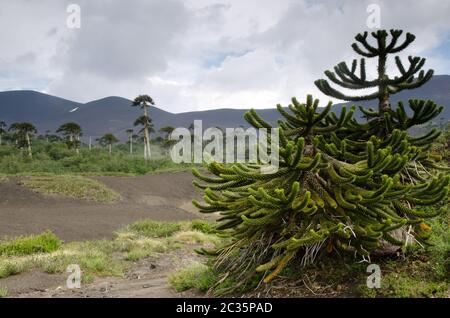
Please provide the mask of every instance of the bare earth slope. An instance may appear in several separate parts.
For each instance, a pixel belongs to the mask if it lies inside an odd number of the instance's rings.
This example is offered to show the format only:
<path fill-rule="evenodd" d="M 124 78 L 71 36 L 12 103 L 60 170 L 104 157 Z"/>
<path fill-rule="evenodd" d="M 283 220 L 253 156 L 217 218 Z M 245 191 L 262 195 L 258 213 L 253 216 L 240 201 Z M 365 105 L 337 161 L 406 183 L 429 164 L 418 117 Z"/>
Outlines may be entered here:
<path fill-rule="evenodd" d="M 192 176 L 190 172 L 175 172 L 171 173 L 158 173 L 134 177 L 94 177 L 122 195 L 122 200 L 115 203 L 103 203 L 91 202 L 57 196 L 45 196 L 36 193 L 17 184 L 17 180 L 12 178 L 7 182 L 0 183 L 0 237 L 25 235 L 37 233 L 47 230 L 53 231 L 57 236 L 66 241 L 77 241 L 108 238 L 112 237 L 114 231 L 137 220 L 148 219 L 166 221 L 177 221 L 198 218 L 190 202 L 195 197 L 200 196 L 192 185 Z"/>

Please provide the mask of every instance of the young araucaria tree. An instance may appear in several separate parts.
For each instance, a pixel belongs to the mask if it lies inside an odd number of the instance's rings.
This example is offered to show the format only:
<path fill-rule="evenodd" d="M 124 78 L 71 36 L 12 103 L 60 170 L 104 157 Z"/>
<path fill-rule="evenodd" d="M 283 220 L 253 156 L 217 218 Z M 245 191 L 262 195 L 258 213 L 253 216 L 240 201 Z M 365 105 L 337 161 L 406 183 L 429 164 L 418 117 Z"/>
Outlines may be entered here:
<path fill-rule="evenodd" d="M 81 126 L 76 123 L 72 122 L 67 122 L 69 123 L 62 124 L 56 131 L 56 133 L 62 133 L 64 137 L 65 139 L 66 137 L 66 142 L 69 149 L 75 149 L 76 153 L 79 154 L 79 147 L 81 143 L 80 141 L 80 137 L 82 133 L 82 129 Z"/>
<path fill-rule="evenodd" d="M 14 132 L 15 138 L 17 142 L 17 145 L 21 148 L 27 148 L 28 155 L 31 159 L 32 158 L 32 154 L 31 139 L 32 136 L 37 133 L 37 130 L 33 124 L 26 122 L 18 122 L 20 123 L 15 123 L 11 124 L 9 130 Z"/>
<path fill-rule="evenodd" d="M 315 83 L 321 91 L 330 96 L 348 101 L 378 100 L 378 110 L 359 107 L 367 120 L 358 120 L 354 114 L 355 107 L 343 108 L 340 114 L 333 114 L 331 101 L 325 108 L 319 108 L 319 101 L 308 95 L 305 104 L 294 99 L 287 109 L 277 105 L 283 119 L 278 122 L 280 139 L 280 166 L 277 172 L 270 174 L 261 174 L 260 164 L 240 164 L 226 165 L 215 162 L 208 165 L 208 171 L 214 175 L 201 175 L 196 169 L 193 174 L 201 181 L 194 184 L 205 190 L 204 203 L 194 202 L 201 212 L 210 213 L 219 212 L 222 216 L 217 228 L 222 234 L 232 238 L 231 243 L 217 251 L 217 266 L 223 271 L 238 275 L 243 283 L 256 272 L 261 272 L 266 283 L 278 275 L 289 262 L 298 259 L 303 265 L 312 262 L 320 251 L 344 250 L 365 259 L 384 244 L 403 246 L 416 240 L 426 244 L 431 228 L 424 222 L 444 211 L 438 207 L 434 209 L 422 209 L 423 206 L 435 206 L 448 200 L 450 177 L 442 171 L 446 169 L 438 164 L 439 158 L 430 153 L 430 147 L 440 133 L 435 129 L 422 136 L 409 135 L 409 128 L 428 122 L 443 110 L 430 100 L 408 100 L 409 111 L 401 101 L 393 108 L 388 97 L 403 90 L 420 87 L 432 77 L 432 71 L 422 72 L 425 59 L 417 57 L 408 57 L 409 66 L 405 67 L 399 57 L 394 57 L 400 76 L 389 77 L 386 72 L 387 56 L 400 52 L 413 42 L 414 36 L 410 34 L 399 44 L 402 32 L 398 30 L 387 31 L 381 30 L 371 34 L 375 44 L 370 43 L 367 33 L 357 35 L 353 50 L 364 57 L 358 63 L 355 59 L 350 67 L 342 63 L 325 73 L 332 83 L 350 90 L 377 89 L 373 94 L 355 96 L 347 95 L 335 89 L 325 80 L 319 80 Z M 245 113 L 245 119 L 254 127 L 271 129 L 271 125 L 266 122 L 253 110 Z M 366 78 L 365 58 L 378 58 L 378 77 L 370 80 Z"/>
<path fill-rule="evenodd" d="M 107 133 L 99 139 L 99 143 L 103 146 L 108 146 L 109 152 L 110 157 L 112 153 L 112 145 L 118 142 L 119 141 L 116 136 L 110 133 Z"/>

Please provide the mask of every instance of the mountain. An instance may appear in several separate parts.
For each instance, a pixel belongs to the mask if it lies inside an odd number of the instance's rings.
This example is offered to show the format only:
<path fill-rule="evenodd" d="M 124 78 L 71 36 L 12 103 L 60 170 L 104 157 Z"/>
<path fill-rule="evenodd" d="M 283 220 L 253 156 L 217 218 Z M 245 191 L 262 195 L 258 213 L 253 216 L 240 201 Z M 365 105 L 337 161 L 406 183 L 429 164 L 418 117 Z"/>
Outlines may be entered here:
<path fill-rule="evenodd" d="M 140 108 L 130 107 L 131 101 L 121 97 L 108 97 L 87 103 L 79 103 L 53 96 L 32 91 L 7 91 L 0 93 L 0 120 L 5 121 L 9 124 L 19 121 L 27 121 L 35 124 L 41 134 L 47 130 L 54 131 L 60 124 L 70 121 L 75 121 L 82 126 L 85 138 L 89 136 L 96 138 L 108 132 L 113 133 L 124 139 L 126 129 L 131 128 L 134 121 L 141 113 Z M 243 126 L 249 127 L 243 118 L 243 114 L 247 109 L 221 109 L 180 113 L 176 114 L 165 111 L 156 107 L 150 107 L 150 114 L 156 129 L 169 125 L 176 127 L 187 127 L 195 120 L 203 120 L 203 128 L 218 126 L 223 128 Z M 450 75 L 438 75 L 421 88 L 410 91 L 404 91 L 391 97 L 393 105 L 400 100 L 406 101 L 413 98 L 434 100 L 437 104 L 446 106 L 437 121 L 446 122 L 450 120 Z M 257 112 L 269 122 L 275 123 L 279 116 L 277 109 L 262 109 Z M 338 112 L 347 104 L 334 104 L 334 111 Z M 357 105 L 370 106 L 375 106 L 377 102 L 362 102 Z M 299 101 L 304 97 L 299 96 Z"/>

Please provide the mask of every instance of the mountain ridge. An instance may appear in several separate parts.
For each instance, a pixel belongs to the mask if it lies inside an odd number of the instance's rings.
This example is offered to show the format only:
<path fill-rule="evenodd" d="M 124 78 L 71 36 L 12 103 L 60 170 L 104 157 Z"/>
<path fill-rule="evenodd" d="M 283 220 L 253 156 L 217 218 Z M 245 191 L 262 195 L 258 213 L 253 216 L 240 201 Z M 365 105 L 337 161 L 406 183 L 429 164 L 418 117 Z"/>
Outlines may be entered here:
<path fill-rule="evenodd" d="M 131 100 L 118 96 L 109 96 L 85 103 L 76 102 L 63 98 L 30 90 L 0 91 L 0 119 L 8 124 L 19 121 L 28 121 L 34 123 L 41 134 L 47 130 L 53 131 L 64 122 L 75 121 L 82 126 L 85 138 L 98 137 L 106 133 L 113 133 L 123 139 L 125 135 L 125 130 L 131 128 L 135 119 L 142 113 L 138 107 L 131 107 Z M 150 112 L 156 130 L 164 126 L 169 125 L 176 127 L 187 127 L 196 119 L 203 120 L 203 128 L 218 126 L 223 128 L 243 126 L 249 127 L 242 117 L 247 108 L 222 108 L 209 110 L 174 113 L 152 106 Z M 435 75 L 432 80 L 419 89 L 408 91 L 404 91 L 391 97 L 391 103 L 396 103 L 400 100 L 407 100 L 412 98 L 427 99 L 432 99 L 439 105 L 445 106 L 443 111 L 436 121 L 450 121 L 450 75 Z M 260 116 L 273 124 L 280 116 L 275 108 L 257 109 Z M 355 103 L 338 103 L 332 107 L 335 112 L 339 113 L 343 106 L 347 106 Z M 373 101 L 357 103 L 363 106 L 373 105 Z"/>

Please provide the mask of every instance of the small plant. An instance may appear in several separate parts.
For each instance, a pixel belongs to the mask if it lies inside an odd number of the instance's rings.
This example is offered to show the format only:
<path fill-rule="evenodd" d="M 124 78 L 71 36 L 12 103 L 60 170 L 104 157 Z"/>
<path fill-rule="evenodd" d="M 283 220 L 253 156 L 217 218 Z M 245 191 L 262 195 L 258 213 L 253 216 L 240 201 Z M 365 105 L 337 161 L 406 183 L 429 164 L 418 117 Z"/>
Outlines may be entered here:
<path fill-rule="evenodd" d="M 8 289 L 5 287 L 4 286 L 0 286 L 0 298 L 3 298 L 8 296 Z"/>

